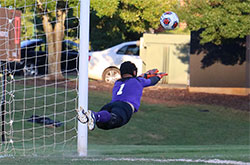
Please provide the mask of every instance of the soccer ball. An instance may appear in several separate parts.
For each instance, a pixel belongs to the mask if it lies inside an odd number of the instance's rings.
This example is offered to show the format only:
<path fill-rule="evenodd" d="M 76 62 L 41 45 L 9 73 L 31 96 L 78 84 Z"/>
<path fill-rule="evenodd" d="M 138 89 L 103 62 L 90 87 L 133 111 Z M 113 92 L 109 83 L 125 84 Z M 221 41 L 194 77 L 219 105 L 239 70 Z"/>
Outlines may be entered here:
<path fill-rule="evenodd" d="M 163 13 L 160 19 L 160 22 L 162 26 L 165 30 L 171 30 L 175 29 L 178 25 L 179 23 L 179 19 L 176 13 L 170 11 L 166 11 L 168 12 Z"/>

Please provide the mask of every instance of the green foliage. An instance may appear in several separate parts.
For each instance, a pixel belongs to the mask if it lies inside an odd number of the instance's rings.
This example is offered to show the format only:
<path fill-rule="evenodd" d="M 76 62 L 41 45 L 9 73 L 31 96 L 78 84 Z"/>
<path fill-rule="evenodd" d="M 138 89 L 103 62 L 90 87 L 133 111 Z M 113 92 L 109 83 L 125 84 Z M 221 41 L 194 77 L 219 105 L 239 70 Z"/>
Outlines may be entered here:
<path fill-rule="evenodd" d="M 103 0 L 92 0 L 91 3 L 91 31 L 90 38 L 93 51 L 103 49 L 124 41 L 137 40 L 141 37 L 142 33 L 149 30 L 149 28 L 155 28 L 159 25 L 159 21 L 161 14 L 168 10 L 174 11 L 174 7 L 178 4 L 178 0 L 171 0 L 167 1 L 163 0 L 126 0 L 113 0 L 109 1 Z"/>
<path fill-rule="evenodd" d="M 103 16 L 107 16 L 112 17 L 113 15 L 116 11 L 118 7 L 119 3 L 119 1 L 115 0 L 107 0 L 109 1 L 103 0 L 91 0 L 90 3 L 91 7 L 95 10 L 98 11 L 97 16 L 101 17 Z"/>
<path fill-rule="evenodd" d="M 173 8 L 178 2 L 177 0 L 171 0 L 167 1 L 163 0 L 146 0 L 148 1 L 140 0 L 114 0 L 110 1 L 102 0 L 95 0 L 91 1 L 91 7 L 95 12 L 96 10 L 96 15 L 99 17 L 103 17 L 105 16 L 111 18 L 115 17 L 116 19 L 120 19 L 122 23 L 124 23 L 128 30 L 139 33 L 143 32 L 149 28 L 150 27 L 157 27 L 159 23 L 159 19 L 162 13 Z"/>
<path fill-rule="evenodd" d="M 180 16 L 185 19 L 188 24 L 188 28 L 192 31 L 197 31 L 201 29 L 204 29 L 200 36 L 202 37 L 201 42 L 202 44 L 206 43 L 211 42 L 217 45 L 221 44 L 225 39 L 240 38 L 244 38 L 245 36 L 250 34 L 250 1 L 248 0 L 225 0 L 227 1 L 220 0 L 211 0 L 207 1 L 203 0 L 187 0 L 186 5 L 181 8 Z"/>
<path fill-rule="evenodd" d="M 24 9 L 25 4 L 31 4 L 35 2 L 32 0 L 17 0 L 19 1 L 15 0 L 0 0 L 1 7 L 16 8 L 20 10 L 20 9 Z"/>
<path fill-rule="evenodd" d="M 168 10 L 176 11 L 176 5 L 180 2 L 177 0 L 146 0 L 148 1 L 142 0 L 90 0 L 91 12 L 91 30 L 90 39 L 92 47 L 92 50 L 97 50 L 104 49 L 124 41 L 137 40 L 141 37 L 144 32 L 149 30 L 149 28 L 156 28 L 159 23 L 159 19 L 162 13 Z M 41 24 L 41 15 L 38 15 L 35 19 L 31 18 L 34 12 L 37 14 L 41 11 L 35 5 L 36 0 L 22 0 L 18 1 L 14 0 L 0 0 L 2 7 L 6 7 L 13 6 L 13 7 L 23 11 L 24 16 L 22 20 L 22 25 L 27 25 L 23 31 L 23 36 L 26 36 L 27 39 L 32 37 L 37 34 L 41 35 L 43 34 L 43 30 L 42 26 L 33 26 L 34 19 L 37 24 Z M 67 32 L 67 37 L 75 38 L 78 34 L 74 27 L 78 26 L 79 22 L 77 18 L 79 15 L 79 9 L 80 5 L 78 0 L 69 0 L 67 5 L 71 8 L 68 12 L 68 16 L 72 19 L 67 19 L 65 23 L 66 28 L 70 28 Z M 56 1 L 39 0 L 43 3 L 43 7 L 49 12 L 50 20 L 55 23 L 56 16 L 55 9 L 57 4 Z"/>
<path fill-rule="evenodd" d="M 139 39 L 140 35 L 139 33 L 133 32 L 128 32 L 121 20 L 114 17 L 111 18 L 104 16 L 100 18 L 96 15 L 94 11 L 92 11 L 91 14 L 90 36 L 91 46 L 91 50 L 100 50 L 113 46 L 126 40 L 135 40 Z"/>

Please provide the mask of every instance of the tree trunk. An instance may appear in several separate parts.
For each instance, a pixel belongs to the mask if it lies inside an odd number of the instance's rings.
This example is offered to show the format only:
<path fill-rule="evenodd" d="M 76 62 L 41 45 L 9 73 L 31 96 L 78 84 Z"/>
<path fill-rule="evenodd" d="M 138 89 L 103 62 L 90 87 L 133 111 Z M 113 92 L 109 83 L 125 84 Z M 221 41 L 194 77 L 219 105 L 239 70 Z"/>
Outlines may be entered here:
<path fill-rule="evenodd" d="M 52 25 L 49 21 L 49 16 L 46 14 L 43 15 L 43 22 L 42 20 L 44 30 L 46 35 L 48 52 L 48 74 L 46 78 L 52 80 L 63 80 L 64 78 L 61 71 L 61 59 L 62 43 L 64 36 L 64 31 L 65 29 L 64 24 L 67 12 L 67 10 L 58 10 L 57 13 L 57 22 L 54 28 L 54 30 Z M 41 0 L 37 0 L 38 4 L 38 6 L 43 12 L 44 10 L 40 1 Z"/>
<path fill-rule="evenodd" d="M 53 65 L 51 65 L 51 69 L 55 74 L 55 78 L 58 79 L 64 79 L 64 78 L 61 71 L 61 57 L 62 47 L 62 43 L 64 36 L 64 31 L 65 29 L 64 24 L 66 16 L 66 12 L 61 10 L 57 12 L 57 22 L 54 28 L 54 47 L 55 57 Z"/>

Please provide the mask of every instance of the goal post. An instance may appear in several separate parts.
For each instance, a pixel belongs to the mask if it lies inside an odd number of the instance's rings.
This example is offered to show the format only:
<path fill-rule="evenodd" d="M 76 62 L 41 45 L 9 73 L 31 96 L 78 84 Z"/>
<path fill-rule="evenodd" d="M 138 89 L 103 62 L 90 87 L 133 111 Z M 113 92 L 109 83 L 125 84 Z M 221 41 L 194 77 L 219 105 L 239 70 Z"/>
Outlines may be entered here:
<path fill-rule="evenodd" d="M 90 7 L 89 9 L 90 4 L 90 0 L 81 0 L 80 5 L 80 53 L 79 64 L 80 62 L 79 69 L 79 98 L 78 109 L 84 109 L 84 111 L 88 111 L 88 63 L 89 43 L 89 13 Z M 78 121 L 78 140 L 77 144 L 78 152 L 79 156 L 87 156 L 87 152 L 88 134 L 87 124 L 82 124 L 82 123 Z"/>

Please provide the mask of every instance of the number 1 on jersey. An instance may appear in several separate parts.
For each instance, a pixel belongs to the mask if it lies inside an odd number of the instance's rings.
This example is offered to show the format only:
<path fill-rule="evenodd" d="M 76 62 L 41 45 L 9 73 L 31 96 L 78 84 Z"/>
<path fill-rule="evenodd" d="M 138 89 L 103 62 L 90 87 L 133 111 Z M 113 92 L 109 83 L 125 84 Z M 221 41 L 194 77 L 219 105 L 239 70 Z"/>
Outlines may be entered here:
<path fill-rule="evenodd" d="M 125 85 L 124 83 L 122 84 L 121 84 L 119 89 L 117 93 L 117 95 L 121 95 L 123 93 L 123 89 Z"/>

